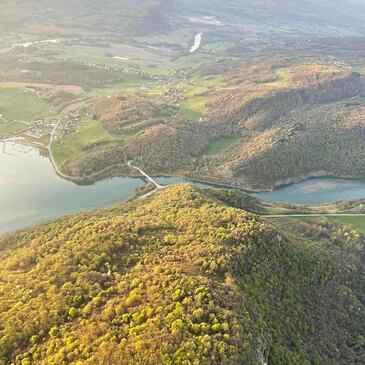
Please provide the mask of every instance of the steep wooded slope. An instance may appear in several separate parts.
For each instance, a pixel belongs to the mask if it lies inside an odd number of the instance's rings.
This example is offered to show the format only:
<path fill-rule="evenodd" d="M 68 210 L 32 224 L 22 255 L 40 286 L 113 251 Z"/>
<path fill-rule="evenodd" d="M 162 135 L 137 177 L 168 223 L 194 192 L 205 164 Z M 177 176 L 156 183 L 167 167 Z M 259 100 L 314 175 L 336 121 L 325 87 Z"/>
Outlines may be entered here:
<path fill-rule="evenodd" d="M 261 364 L 268 360 L 270 365 L 295 364 L 362 364 L 365 353 L 363 331 L 364 315 L 364 240 L 358 233 L 327 224 L 291 227 L 283 224 L 273 228 L 258 217 L 213 200 L 200 191 L 187 185 L 177 185 L 160 192 L 146 201 L 126 204 L 113 209 L 65 218 L 25 231 L 3 237 L 0 242 L 0 364 Z"/>

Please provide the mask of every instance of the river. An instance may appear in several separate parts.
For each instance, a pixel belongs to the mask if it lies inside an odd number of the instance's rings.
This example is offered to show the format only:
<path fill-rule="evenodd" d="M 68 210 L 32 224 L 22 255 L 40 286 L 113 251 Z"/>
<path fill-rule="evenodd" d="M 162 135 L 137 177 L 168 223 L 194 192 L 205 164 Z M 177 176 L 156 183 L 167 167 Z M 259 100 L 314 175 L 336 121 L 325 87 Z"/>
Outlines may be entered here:
<path fill-rule="evenodd" d="M 194 45 L 192 47 L 191 46 L 190 53 L 194 53 L 199 49 L 201 44 L 202 38 L 203 33 L 199 33 L 195 35 L 194 41 Z"/>
<path fill-rule="evenodd" d="M 2 153 L 4 144 L 0 141 L 0 233 L 8 232 L 16 229 L 25 227 L 67 214 L 91 210 L 116 204 L 133 196 L 135 189 L 145 183 L 141 178 L 118 177 L 104 180 L 88 186 L 82 186 L 63 179 L 56 175 L 48 158 L 42 157 L 37 149 L 32 149 L 25 154 L 23 146 L 7 142 L 6 153 Z M 319 178 L 285 187 L 269 193 L 254 193 L 254 195 L 264 199 L 299 204 L 321 204 L 343 199 L 365 197 L 365 180 L 350 180 Z M 157 182 L 164 185 L 182 182 L 187 182 L 202 187 L 207 187 L 211 185 L 176 177 L 157 177 Z"/>

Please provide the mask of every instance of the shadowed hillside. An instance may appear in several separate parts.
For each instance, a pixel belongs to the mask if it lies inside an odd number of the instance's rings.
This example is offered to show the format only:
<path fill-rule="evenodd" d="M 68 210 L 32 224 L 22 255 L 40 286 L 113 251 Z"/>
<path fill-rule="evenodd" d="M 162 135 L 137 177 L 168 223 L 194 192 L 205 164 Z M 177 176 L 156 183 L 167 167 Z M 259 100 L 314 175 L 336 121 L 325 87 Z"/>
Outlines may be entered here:
<path fill-rule="evenodd" d="M 365 358 L 363 330 L 364 316 L 364 239 L 356 232 L 343 229 L 332 223 L 316 225 L 308 223 L 292 226 L 284 223 L 274 227 L 252 214 L 214 202 L 200 191 L 186 185 L 177 185 L 160 192 L 146 201 L 125 204 L 113 209 L 65 218 L 25 231 L 3 237 L 0 242 L 0 321 L 0 364 L 33 364 L 256 364 L 261 365 L 267 362 L 271 365 L 292 364 L 362 364 Z"/>

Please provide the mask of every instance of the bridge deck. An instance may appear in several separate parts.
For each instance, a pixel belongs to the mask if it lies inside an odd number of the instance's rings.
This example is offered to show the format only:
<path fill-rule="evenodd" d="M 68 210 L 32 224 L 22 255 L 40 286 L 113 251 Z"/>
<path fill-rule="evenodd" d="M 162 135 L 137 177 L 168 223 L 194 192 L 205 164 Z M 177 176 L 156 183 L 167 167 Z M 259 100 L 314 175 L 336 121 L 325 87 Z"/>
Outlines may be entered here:
<path fill-rule="evenodd" d="M 131 162 L 128 162 L 128 166 L 129 166 L 135 169 L 150 182 L 155 185 L 157 189 L 160 189 L 164 187 L 161 185 L 155 180 L 145 172 L 141 169 L 136 166 L 132 165 Z"/>

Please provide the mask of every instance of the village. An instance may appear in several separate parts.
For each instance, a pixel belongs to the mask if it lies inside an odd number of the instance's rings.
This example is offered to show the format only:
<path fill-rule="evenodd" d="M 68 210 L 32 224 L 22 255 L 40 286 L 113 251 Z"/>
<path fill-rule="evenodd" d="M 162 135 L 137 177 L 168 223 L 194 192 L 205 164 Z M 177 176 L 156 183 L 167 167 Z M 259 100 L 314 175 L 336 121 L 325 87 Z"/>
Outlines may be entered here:
<path fill-rule="evenodd" d="M 38 119 L 32 122 L 18 121 L 17 122 L 26 124 L 28 127 L 25 131 L 19 132 L 15 131 L 12 133 L 5 136 L 0 136 L 0 141 L 4 142 L 3 147 L 3 153 L 5 149 L 6 142 L 16 142 L 16 149 L 18 152 L 27 153 L 33 148 L 29 146 L 42 147 L 46 147 L 49 142 L 49 137 L 54 130 L 58 122 L 58 119 L 53 118 L 51 119 Z M 90 119 L 91 115 L 82 111 L 76 110 L 71 111 L 62 118 L 62 123 L 59 124 L 57 129 L 55 139 L 59 136 L 70 132 L 74 130 L 83 123 L 86 119 Z M 5 120 L 0 114 L 0 127 L 12 122 L 14 122 Z"/>

